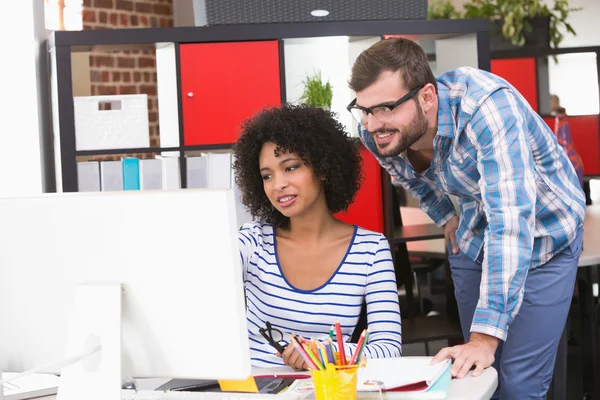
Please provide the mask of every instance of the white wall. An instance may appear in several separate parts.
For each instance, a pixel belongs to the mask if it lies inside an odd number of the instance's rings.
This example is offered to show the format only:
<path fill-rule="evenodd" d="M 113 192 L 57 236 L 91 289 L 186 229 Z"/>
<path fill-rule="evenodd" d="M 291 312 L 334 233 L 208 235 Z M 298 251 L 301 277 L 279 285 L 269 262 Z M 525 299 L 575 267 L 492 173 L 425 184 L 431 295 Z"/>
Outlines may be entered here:
<path fill-rule="evenodd" d="M 345 35 L 338 37 L 330 37 L 299 39 L 284 39 L 284 46 L 285 72 L 287 102 L 297 104 L 303 91 L 302 83 L 306 76 L 320 71 L 323 83 L 329 81 L 333 88 L 333 94 L 331 111 L 338 113 L 338 120 L 350 131 L 352 118 L 345 108 L 352 98 L 347 81 L 350 72 L 348 39 Z"/>
<path fill-rule="evenodd" d="M 583 115 L 598 114 L 600 110 L 598 87 L 598 79 L 596 57 L 595 53 L 578 53 L 574 54 L 567 54 L 558 56 L 556 62 L 551 58 L 549 58 L 548 72 L 549 74 L 549 89 L 551 94 L 555 94 L 559 96 L 561 105 L 566 108 L 568 115 Z"/>
<path fill-rule="evenodd" d="M 597 46 L 600 45 L 600 25 L 598 22 L 600 18 L 600 0 L 569 0 L 569 5 L 574 8 L 583 7 L 581 11 L 575 12 L 570 14 L 568 21 L 576 32 L 576 37 L 568 33 L 560 46 L 563 47 Z M 550 6 L 554 2 L 550 0 L 544 0 Z"/>
<path fill-rule="evenodd" d="M 12 2 L 4 11 L 0 27 L 0 37 L 4 38 L 2 48 L 3 60 L 0 64 L 0 84 L 2 91 L 0 98 L 0 142 L 3 150 L 0 159 L 0 197 L 41 194 L 47 184 L 42 166 L 45 162 L 49 162 L 47 158 L 41 159 L 48 154 L 42 151 L 42 147 L 47 147 L 45 139 L 49 138 L 48 97 L 48 89 L 45 45 L 44 41 L 46 37 L 44 13 L 44 2 L 39 0 L 22 0 Z"/>
<path fill-rule="evenodd" d="M 329 81 L 333 88 L 333 94 L 331 110 L 337 114 L 337 118 L 353 136 L 357 136 L 356 124 L 345 108 L 355 96 L 348 86 L 351 68 L 360 53 L 379 40 L 379 37 L 372 37 L 350 38 L 346 36 L 331 37 L 291 39 L 284 39 L 285 76 L 286 80 L 286 91 L 287 101 L 296 104 L 303 92 L 303 87 L 302 83 L 307 74 L 311 74 L 320 71 L 323 82 Z"/>

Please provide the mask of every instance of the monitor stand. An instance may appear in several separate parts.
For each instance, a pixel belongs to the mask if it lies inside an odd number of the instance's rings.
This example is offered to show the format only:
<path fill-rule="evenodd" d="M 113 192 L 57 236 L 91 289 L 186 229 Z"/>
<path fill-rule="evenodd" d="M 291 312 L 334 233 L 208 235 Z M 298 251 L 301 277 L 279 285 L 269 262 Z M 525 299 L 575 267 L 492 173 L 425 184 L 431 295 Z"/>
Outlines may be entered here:
<path fill-rule="evenodd" d="M 71 320 L 66 352 L 67 359 L 84 355 L 79 361 L 71 363 L 62 369 L 57 396 L 57 400 L 121 400 L 121 318 L 122 288 L 121 284 L 85 284 L 78 287 L 74 309 Z"/>

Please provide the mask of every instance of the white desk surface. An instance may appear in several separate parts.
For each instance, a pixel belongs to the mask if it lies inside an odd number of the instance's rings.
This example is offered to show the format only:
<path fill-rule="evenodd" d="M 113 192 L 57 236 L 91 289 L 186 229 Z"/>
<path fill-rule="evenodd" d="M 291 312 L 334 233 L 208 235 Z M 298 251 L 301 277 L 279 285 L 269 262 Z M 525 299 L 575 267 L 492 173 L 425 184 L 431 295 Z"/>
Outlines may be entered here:
<path fill-rule="evenodd" d="M 497 371 L 491 367 L 483 371 L 481 376 L 475 378 L 471 376 L 471 371 L 464 379 L 452 379 L 450 385 L 447 400 L 489 400 L 493 394 L 497 386 L 498 378 Z M 170 379 L 145 379 L 143 380 L 138 380 L 138 390 L 150 390 L 166 383 Z M 47 396 L 35 399 L 46 400 L 56 400 L 56 396 Z"/>
<path fill-rule="evenodd" d="M 600 264 L 600 205 L 587 206 L 586 213 L 586 219 L 584 223 L 584 234 L 583 249 L 578 266 L 583 267 Z M 445 254 L 444 239 L 435 239 L 435 240 L 412 242 L 407 243 L 408 252 L 415 254 L 434 254 L 441 255 Z M 401 213 L 404 225 L 432 223 L 428 216 L 418 208 L 410 207 L 401 207 Z"/>
<path fill-rule="evenodd" d="M 587 206 L 586 213 L 586 219 L 584 223 L 584 229 L 583 250 L 580 257 L 579 263 L 579 267 L 583 267 L 600 264 L 600 205 Z"/>

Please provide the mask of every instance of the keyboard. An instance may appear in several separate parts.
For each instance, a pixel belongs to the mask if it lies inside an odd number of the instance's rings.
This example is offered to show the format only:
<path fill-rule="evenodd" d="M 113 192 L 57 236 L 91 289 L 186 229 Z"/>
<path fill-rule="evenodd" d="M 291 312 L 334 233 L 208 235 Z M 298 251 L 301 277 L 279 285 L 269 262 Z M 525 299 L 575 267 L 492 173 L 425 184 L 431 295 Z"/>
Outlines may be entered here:
<path fill-rule="evenodd" d="M 122 390 L 121 400 L 194 400 L 217 399 L 226 400 L 265 399 L 298 399 L 302 398 L 292 395 L 257 394 L 251 393 L 247 394 L 241 393 L 219 393 L 197 392 L 193 392 L 171 391 L 167 392 L 161 391 L 151 391 L 141 390 L 137 391 L 129 390 Z"/>

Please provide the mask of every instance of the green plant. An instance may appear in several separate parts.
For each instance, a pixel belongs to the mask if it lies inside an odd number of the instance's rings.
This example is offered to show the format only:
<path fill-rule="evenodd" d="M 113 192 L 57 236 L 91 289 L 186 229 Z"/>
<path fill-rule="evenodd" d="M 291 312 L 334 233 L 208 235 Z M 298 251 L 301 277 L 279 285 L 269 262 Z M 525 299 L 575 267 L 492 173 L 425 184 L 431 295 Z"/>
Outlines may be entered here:
<path fill-rule="evenodd" d="M 550 7 L 541 0 L 469 0 L 464 5 L 464 13 L 457 12 L 459 18 L 486 18 L 492 21 L 501 23 L 501 32 L 503 36 L 517 46 L 525 45 L 525 35 L 533 30 L 531 20 L 536 17 L 549 17 L 549 25 L 550 43 L 554 48 L 558 47 L 564 38 L 564 31 L 576 35 L 575 29 L 566 21 L 571 13 L 582 9 L 569 7 L 568 0 L 554 0 Z M 441 0 L 437 0 L 436 11 L 430 14 L 434 17 L 450 14 L 448 6 Z M 445 15 L 438 18 L 449 18 Z M 441 12 L 438 10 L 446 10 Z"/>
<path fill-rule="evenodd" d="M 453 4 L 448 0 L 431 0 L 428 5 L 428 19 L 457 19 L 462 18 L 460 14 L 455 8 Z"/>
<path fill-rule="evenodd" d="M 306 104 L 313 107 L 331 107 L 331 103 L 333 95 L 332 85 L 327 81 L 324 85 L 321 78 L 321 72 L 317 72 L 312 75 L 306 76 L 303 82 L 304 90 L 300 98 L 301 101 Z"/>

